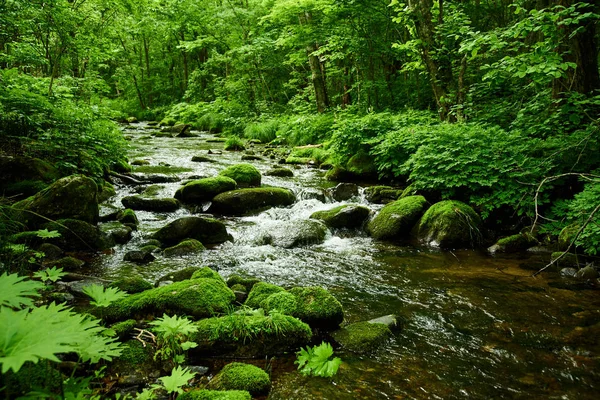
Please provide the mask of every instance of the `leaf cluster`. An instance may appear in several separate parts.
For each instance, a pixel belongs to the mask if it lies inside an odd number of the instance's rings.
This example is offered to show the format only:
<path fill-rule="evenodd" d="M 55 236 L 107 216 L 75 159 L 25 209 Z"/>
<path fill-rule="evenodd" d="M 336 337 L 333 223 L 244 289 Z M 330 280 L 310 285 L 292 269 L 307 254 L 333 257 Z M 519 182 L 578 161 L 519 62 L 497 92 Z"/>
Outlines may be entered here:
<path fill-rule="evenodd" d="M 302 348 L 297 354 L 297 359 L 294 364 L 298 364 L 298 369 L 302 374 L 307 376 L 330 377 L 334 376 L 342 363 L 341 359 L 337 357 L 331 358 L 334 352 L 332 346 L 328 343 L 324 342 L 319 345 L 313 347 L 307 346 L 306 349 Z"/>

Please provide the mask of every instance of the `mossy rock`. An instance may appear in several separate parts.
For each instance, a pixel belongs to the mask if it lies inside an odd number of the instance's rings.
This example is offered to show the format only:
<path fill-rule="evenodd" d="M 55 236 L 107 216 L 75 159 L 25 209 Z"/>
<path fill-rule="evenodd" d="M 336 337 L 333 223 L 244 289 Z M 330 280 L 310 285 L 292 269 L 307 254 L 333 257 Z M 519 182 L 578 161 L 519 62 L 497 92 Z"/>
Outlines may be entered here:
<path fill-rule="evenodd" d="M 269 376 L 264 370 L 256 366 L 249 364 L 235 362 L 226 365 L 207 385 L 207 389 L 222 390 L 241 390 L 249 392 L 253 396 L 267 395 L 271 388 L 271 384 Z"/>
<path fill-rule="evenodd" d="M 183 202 L 192 203 L 200 203 L 212 200 L 218 194 L 236 189 L 237 187 L 236 181 L 226 176 L 216 176 L 216 177 L 200 179 L 188 183 L 175 192 L 175 198 Z"/>
<path fill-rule="evenodd" d="M 85 264 L 85 262 L 81 260 L 71 256 L 67 256 L 62 258 L 58 260 L 52 261 L 51 264 L 53 267 L 60 268 L 67 272 L 71 272 L 80 270 Z"/>
<path fill-rule="evenodd" d="M 281 167 L 277 168 L 273 168 L 265 172 L 266 177 L 267 176 L 284 177 L 293 177 L 294 175 L 293 171 L 287 168 Z"/>
<path fill-rule="evenodd" d="M 215 160 L 209 157 L 200 155 L 196 155 L 198 156 L 193 156 L 191 160 L 193 162 L 197 162 L 201 163 L 205 162 L 207 163 L 211 163 L 215 162 Z"/>
<path fill-rule="evenodd" d="M 154 184 L 148 186 L 142 191 L 141 195 L 145 197 L 156 197 L 164 187 L 163 185 Z"/>
<path fill-rule="evenodd" d="M 125 160 L 119 160 L 111 164 L 111 170 L 116 172 L 119 173 L 130 173 L 133 169 L 131 165 Z"/>
<path fill-rule="evenodd" d="M 153 285 L 144 279 L 140 277 L 126 277 L 117 280 L 109 285 L 110 287 L 114 287 L 131 294 L 141 293 L 141 292 L 152 289 Z"/>
<path fill-rule="evenodd" d="M 98 187 L 98 202 L 101 203 L 106 201 L 112 197 L 116 195 L 116 191 L 114 187 L 111 183 L 104 181 L 103 181 L 101 186 Z"/>
<path fill-rule="evenodd" d="M 139 221 L 136 214 L 135 214 L 134 210 L 128 208 L 118 212 L 117 216 L 117 220 L 122 223 L 125 224 L 132 224 L 137 226 L 139 223 Z"/>
<path fill-rule="evenodd" d="M 8 197 L 18 199 L 23 199 L 32 196 L 41 191 L 47 188 L 49 185 L 48 183 L 41 181 L 24 180 L 19 182 L 11 183 L 5 185 L 0 187 L 0 191 L 4 197 Z"/>
<path fill-rule="evenodd" d="M 120 244 L 124 244 L 130 241 L 132 237 L 133 228 L 130 226 L 125 225 L 119 222 L 114 222 L 112 223 L 107 223 L 100 225 L 100 230 L 115 243 Z"/>
<path fill-rule="evenodd" d="M 158 315 L 165 313 L 184 314 L 199 318 L 209 317 L 215 313 L 223 312 L 235 301 L 235 295 L 226 285 L 214 279 L 200 278 L 202 279 L 187 280 L 156 288 L 132 295 L 117 301 L 97 312 L 107 321 L 117 321 L 135 316 Z"/>
<path fill-rule="evenodd" d="M 253 187 L 257 187 L 261 185 L 261 175 L 257 168 L 251 164 L 243 163 L 241 164 L 237 164 L 229 167 L 219 173 L 220 176 L 228 177 L 234 180 L 240 188 Z"/>
<path fill-rule="evenodd" d="M 61 219 L 42 226 L 46 229 L 60 233 L 60 237 L 48 239 L 48 242 L 54 244 L 67 251 L 93 251 L 102 250 L 110 248 L 113 244 L 108 236 L 103 233 L 98 227 L 81 220 L 73 219 Z"/>
<path fill-rule="evenodd" d="M 235 355 L 235 357 L 250 357 L 254 358 L 277 355 L 296 351 L 310 342 L 312 335 L 309 325 L 291 316 L 276 313 L 270 316 L 258 315 L 231 314 L 227 316 L 208 318 L 195 323 L 198 329 L 189 339 L 199 345 L 190 351 L 204 356 L 217 355 Z"/>
<path fill-rule="evenodd" d="M 121 355 L 114 359 L 110 367 L 110 371 L 114 373 L 130 374 L 135 371 L 143 371 L 150 372 L 155 365 L 154 357 L 153 346 L 144 345 L 140 340 L 128 340 L 122 344 Z"/>
<path fill-rule="evenodd" d="M 258 241 L 264 244 L 270 244 L 277 247 L 288 248 L 292 248 L 323 243 L 328 232 L 327 228 L 322 222 L 314 220 L 291 220 L 287 221 L 283 221 L 263 232 Z"/>
<path fill-rule="evenodd" d="M 247 391 L 231 390 L 227 391 L 213 390 L 202 389 L 198 390 L 192 390 L 181 394 L 176 398 L 179 400 L 251 400 L 252 398 L 251 394 Z"/>
<path fill-rule="evenodd" d="M 287 164 L 294 165 L 304 165 L 309 164 L 312 162 L 314 162 L 312 158 L 308 157 L 306 157 L 288 156 L 285 160 L 286 165 Z"/>
<path fill-rule="evenodd" d="M 136 321 L 133 319 L 129 319 L 124 321 L 120 322 L 114 324 L 109 327 L 111 329 L 115 332 L 115 336 L 121 341 L 129 337 L 133 331 L 136 325 Z"/>
<path fill-rule="evenodd" d="M 33 391 L 34 393 L 44 388 L 44 393 L 53 393 L 57 395 L 55 398 L 59 398 L 58 395 L 61 391 L 63 382 L 65 378 L 55 367 L 56 363 L 50 362 L 42 358 L 39 362 L 35 363 L 29 361 L 25 362 L 17 373 L 10 370 L 0 376 L 0 383 L 2 386 L 2 396 L 6 399 L 12 399 L 23 398 L 22 396 Z M 49 398 L 45 396 L 42 398 Z M 33 398 L 28 396 L 27 398 Z"/>
<path fill-rule="evenodd" d="M 298 305 L 298 301 L 295 295 L 286 291 L 277 292 L 270 295 L 263 301 L 260 303 L 260 307 L 264 309 L 267 312 L 276 311 L 286 315 L 297 316 Z"/>
<path fill-rule="evenodd" d="M 576 254 L 572 253 L 567 253 L 563 255 L 563 251 L 559 252 L 555 252 L 551 253 L 551 261 L 557 260 L 556 265 L 561 268 L 567 268 L 569 267 L 578 268 L 582 261 L 582 257 Z"/>
<path fill-rule="evenodd" d="M 372 156 L 364 152 L 358 152 L 349 159 L 346 165 L 346 170 L 355 176 L 367 179 L 376 178 L 377 176 L 377 167 L 375 164 Z"/>
<path fill-rule="evenodd" d="M 180 208 L 180 204 L 178 200 L 173 198 L 148 198 L 138 195 L 133 196 L 125 196 L 121 201 L 125 207 L 135 210 L 139 210 L 161 212 L 171 212 Z"/>
<path fill-rule="evenodd" d="M 248 293 L 248 297 L 245 303 L 246 306 L 250 308 L 259 308 L 262 302 L 268 298 L 271 295 L 275 293 L 285 291 L 285 289 L 279 286 L 264 282 L 256 283 Z"/>
<path fill-rule="evenodd" d="M 422 215 L 426 206 L 426 199 L 422 196 L 410 196 L 390 203 L 382 208 L 379 212 L 367 225 L 367 229 L 371 236 L 377 239 L 397 239 L 408 238 L 413 227 Z"/>
<path fill-rule="evenodd" d="M 475 211 L 469 206 L 461 202 L 452 200 L 445 200 L 437 203 L 430 207 L 425 213 L 414 228 L 413 232 L 417 239 L 421 242 L 431 246 L 445 248 L 453 248 L 476 247 L 481 241 L 481 231 L 480 233 L 481 220 Z"/>
<path fill-rule="evenodd" d="M 264 187 L 260 188 L 252 188 L 240 189 L 222 193 L 214 197 L 210 211 L 226 215 L 243 215 L 264 210 L 273 207 L 288 206 L 293 204 L 296 199 L 292 191 L 283 188 L 271 187 Z"/>
<path fill-rule="evenodd" d="M 343 307 L 339 301 L 325 289 L 320 287 L 294 287 L 288 291 L 296 297 L 298 306 L 296 316 L 303 321 L 307 323 L 312 327 L 330 330 L 338 328 L 343 321 L 344 317 Z"/>
<path fill-rule="evenodd" d="M 42 243 L 37 249 L 37 251 L 44 253 L 44 259 L 47 260 L 55 260 L 60 258 L 64 253 L 64 251 L 59 247 L 50 243 Z"/>
<path fill-rule="evenodd" d="M 488 251 L 493 254 L 497 252 L 506 253 L 512 253 L 517 252 L 524 251 L 533 246 L 539 245 L 539 243 L 535 237 L 528 233 L 521 233 L 499 239 L 494 245 L 488 248 Z"/>
<path fill-rule="evenodd" d="M 156 287 L 161 286 L 161 282 L 180 282 L 186 280 L 192 279 L 195 273 L 202 269 L 198 267 L 187 267 L 185 268 L 171 272 L 162 276 L 156 281 L 155 285 Z"/>
<path fill-rule="evenodd" d="M 71 219 L 76 219 L 93 224 L 97 224 L 99 217 L 98 196 L 98 189 L 96 184 L 93 180 L 82 175 L 74 175 L 57 180 L 47 188 L 28 198 L 16 203 L 12 207 L 16 210 L 25 210 L 19 213 L 19 221 L 31 228 L 36 228 L 50 220 Z M 40 218 L 34 214 L 42 215 L 46 218 Z"/>
<path fill-rule="evenodd" d="M 359 228 L 364 222 L 369 215 L 370 209 L 364 206 L 353 204 L 349 204 L 336 207 L 330 210 L 318 211 L 314 213 L 309 218 L 323 221 L 328 227 L 340 229 L 341 228 L 346 228 L 350 229 L 355 228 Z"/>
<path fill-rule="evenodd" d="M 183 256 L 190 254 L 195 254 L 206 250 L 202 243 L 197 240 L 193 239 L 184 240 L 176 245 L 171 247 L 165 248 L 163 252 L 164 256 L 169 257 Z"/>
<path fill-rule="evenodd" d="M 50 183 L 60 177 L 59 171 L 50 163 L 40 159 L 21 156 L 16 156 L 0 155 L 0 189 L 5 189 L 6 185 L 27 181 L 32 182 L 39 182 Z"/>
<path fill-rule="evenodd" d="M 227 281 L 227 285 L 231 288 L 235 285 L 242 285 L 245 287 L 245 291 L 248 293 L 251 291 L 254 285 L 260 282 L 260 280 L 256 278 L 252 277 L 243 277 L 239 275 L 235 274 L 228 277 Z"/>
<path fill-rule="evenodd" d="M 558 240 L 558 249 L 563 251 L 567 250 L 575 237 L 580 228 L 580 225 L 576 223 L 569 225 L 562 229 L 559 235 Z"/>
<path fill-rule="evenodd" d="M 404 190 L 402 189 L 398 189 L 388 186 L 379 185 L 365 188 L 364 192 L 366 200 L 372 203 L 385 204 L 396 200 L 400 198 Z"/>
<path fill-rule="evenodd" d="M 373 323 L 366 321 L 362 322 L 354 323 L 346 326 L 341 329 L 331 333 L 332 338 L 345 349 L 357 353 L 365 353 L 372 352 L 384 343 L 393 335 L 387 325 L 380 323 Z"/>
<path fill-rule="evenodd" d="M 201 278 L 214 279 L 220 282 L 225 283 L 224 279 L 221 276 L 218 272 L 209 267 L 202 267 L 193 273 L 190 279 L 196 279 Z"/>
<path fill-rule="evenodd" d="M 232 238 L 228 233 L 224 224 L 216 219 L 192 216 L 180 218 L 167 224 L 152 235 L 152 239 L 158 240 L 163 244 L 167 246 L 172 246 L 186 239 L 195 239 L 204 244 L 217 244 L 232 240 Z"/>

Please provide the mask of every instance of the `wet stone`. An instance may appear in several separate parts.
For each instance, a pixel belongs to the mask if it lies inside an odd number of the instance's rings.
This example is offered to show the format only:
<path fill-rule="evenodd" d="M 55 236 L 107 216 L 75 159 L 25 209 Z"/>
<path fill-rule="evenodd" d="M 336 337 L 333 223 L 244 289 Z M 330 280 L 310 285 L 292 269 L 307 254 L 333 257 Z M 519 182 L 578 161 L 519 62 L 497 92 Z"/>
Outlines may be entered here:
<path fill-rule="evenodd" d="M 133 250 L 135 251 L 130 251 L 125 254 L 123 260 L 140 264 L 143 264 L 151 262 L 155 260 L 155 256 L 152 253 L 140 250 Z"/>
<path fill-rule="evenodd" d="M 358 196 L 358 185 L 351 183 L 341 183 L 331 190 L 331 194 L 333 198 L 337 201 L 343 201 L 351 199 L 353 197 Z"/>

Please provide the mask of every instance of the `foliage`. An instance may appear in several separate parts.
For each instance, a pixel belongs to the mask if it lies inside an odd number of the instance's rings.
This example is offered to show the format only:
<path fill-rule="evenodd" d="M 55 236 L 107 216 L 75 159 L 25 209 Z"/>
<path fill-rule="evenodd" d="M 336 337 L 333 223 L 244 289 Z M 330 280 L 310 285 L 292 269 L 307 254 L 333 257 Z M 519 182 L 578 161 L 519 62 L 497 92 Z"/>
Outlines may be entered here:
<path fill-rule="evenodd" d="M 151 322 L 150 325 L 154 326 L 154 330 L 159 334 L 157 343 L 158 349 L 155 354 L 155 359 L 159 357 L 165 360 L 171 360 L 176 365 L 181 364 L 184 360 L 184 352 L 197 346 L 196 343 L 187 340 L 190 334 L 195 333 L 198 329 L 188 318 L 175 315 L 172 318 L 164 313 L 163 317 Z"/>
<path fill-rule="evenodd" d="M 340 358 L 336 357 L 330 359 L 333 355 L 333 348 L 329 343 L 323 342 L 320 345 L 312 347 L 308 346 L 296 353 L 297 357 L 295 364 L 298 364 L 298 369 L 303 375 L 323 377 L 331 377 L 336 374 L 342 362 Z"/>
<path fill-rule="evenodd" d="M 8 274 L 5 272 L 0 277 L 0 307 L 6 307 L 19 308 L 23 306 L 29 307 L 33 307 L 33 300 L 29 297 L 39 297 L 38 291 L 44 287 L 42 283 L 30 280 L 16 274 Z"/>
<path fill-rule="evenodd" d="M 63 272 L 63 268 L 59 268 L 55 267 L 48 268 L 34 273 L 34 277 L 39 278 L 43 282 L 50 281 L 54 283 L 60 279 L 68 273 Z"/>
<path fill-rule="evenodd" d="M 128 296 L 128 294 L 122 291 L 115 287 L 109 287 L 105 288 L 104 286 L 96 284 L 92 284 L 83 288 L 83 292 L 94 300 L 89 303 L 97 307 L 108 307 L 112 303 Z"/>
<path fill-rule="evenodd" d="M 173 368 L 170 376 L 159 377 L 159 379 L 162 383 L 162 387 L 169 393 L 183 393 L 182 387 L 187 384 L 189 380 L 191 380 L 196 375 L 187 368 L 182 368 L 181 366 L 177 366 Z"/>

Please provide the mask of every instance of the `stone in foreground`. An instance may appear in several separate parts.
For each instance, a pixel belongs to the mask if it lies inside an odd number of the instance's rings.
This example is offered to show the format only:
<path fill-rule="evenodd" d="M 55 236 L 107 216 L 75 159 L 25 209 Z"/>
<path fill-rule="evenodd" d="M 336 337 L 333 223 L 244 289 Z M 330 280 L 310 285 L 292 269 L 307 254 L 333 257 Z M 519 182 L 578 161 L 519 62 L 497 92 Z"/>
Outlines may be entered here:
<path fill-rule="evenodd" d="M 214 197 L 210 211 L 225 215 L 243 215 L 264 210 L 273 207 L 287 206 L 292 205 L 295 201 L 295 195 L 288 189 L 273 187 L 265 187 L 261 188 L 249 188 L 236 190 L 222 193 Z"/>

